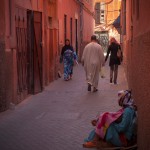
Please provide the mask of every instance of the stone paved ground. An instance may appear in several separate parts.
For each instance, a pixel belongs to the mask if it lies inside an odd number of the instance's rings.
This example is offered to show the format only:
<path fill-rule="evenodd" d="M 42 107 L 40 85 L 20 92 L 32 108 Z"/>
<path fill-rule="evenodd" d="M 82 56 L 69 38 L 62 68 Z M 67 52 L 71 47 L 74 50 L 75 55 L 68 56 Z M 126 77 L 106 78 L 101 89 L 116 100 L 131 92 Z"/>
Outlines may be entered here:
<path fill-rule="evenodd" d="M 89 131 L 93 128 L 90 123 L 91 119 L 95 118 L 98 113 L 105 111 L 115 111 L 118 109 L 117 102 L 117 91 L 123 89 L 127 88 L 124 72 L 122 67 L 119 68 L 119 80 L 118 78 L 119 85 L 109 85 L 109 68 L 107 65 L 105 68 L 105 72 L 106 78 L 100 79 L 99 84 L 99 90 L 97 93 L 93 93 L 87 92 L 87 85 L 86 85 L 83 67 L 80 65 L 74 67 L 74 75 L 72 80 L 68 82 L 65 81 L 61 78 L 55 81 L 48 86 L 42 93 L 32 96 L 25 100 L 20 104 L 16 106 L 14 110 L 9 110 L 0 114 L 0 150 L 83 150 L 82 145 L 84 138 L 88 136 Z"/>

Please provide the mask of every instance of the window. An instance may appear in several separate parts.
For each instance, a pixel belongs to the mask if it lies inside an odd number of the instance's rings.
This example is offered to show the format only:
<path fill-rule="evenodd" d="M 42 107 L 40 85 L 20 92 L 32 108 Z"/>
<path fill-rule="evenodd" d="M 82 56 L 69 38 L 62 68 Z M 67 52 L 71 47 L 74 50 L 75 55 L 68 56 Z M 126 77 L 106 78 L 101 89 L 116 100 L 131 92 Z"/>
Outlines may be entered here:
<path fill-rule="evenodd" d="M 135 0 L 133 0 L 132 6 L 133 8 L 133 14 L 135 14 Z"/>
<path fill-rule="evenodd" d="M 95 22 L 96 24 L 100 24 L 100 3 L 99 2 L 95 4 Z"/>
<path fill-rule="evenodd" d="M 101 13 L 104 13 L 104 10 L 101 10 Z"/>
<path fill-rule="evenodd" d="M 48 17 L 48 22 L 49 28 L 52 28 L 52 17 Z"/>
<path fill-rule="evenodd" d="M 106 3 L 102 2 L 100 4 L 100 23 L 105 23 L 105 4 Z"/>
<path fill-rule="evenodd" d="M 67 37 L 67 15 L 64 15 L 64 43 Z"/>
<path fill-rule="evenodd" d="M 95 23 L 98 24 L 106 22 L 105 21 L 105 3 L 103 2 L 100 3 L 99 1 L 97 4 L 96 2 L 95 9 L 95 13 L 96 11 L 95 18 Z"/>
<path fill-rule="evenodd" d="M 70 40 L 72 46 L 72 18 L 70 18 Z"/>
<path fill-rule="evenodd" d="M 136 0 L 136 19 L 139 19 L 139 0 Z"/>
<path fill-rule="evenodd" d="M 75 19 L 75 48 L 77 55 L 78 53 L 78 21 L 79 20 Z M 81 41 L 82 43 L 82 38 Z"/>

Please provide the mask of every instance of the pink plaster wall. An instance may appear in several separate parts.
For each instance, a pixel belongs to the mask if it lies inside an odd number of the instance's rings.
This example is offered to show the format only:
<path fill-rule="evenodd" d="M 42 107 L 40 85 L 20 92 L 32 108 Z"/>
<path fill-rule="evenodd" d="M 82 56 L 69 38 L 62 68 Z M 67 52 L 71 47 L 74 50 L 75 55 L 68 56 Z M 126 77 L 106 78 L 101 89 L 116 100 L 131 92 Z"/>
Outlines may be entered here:
<path fill-rule="evenodd" d="M 80 9 L 78 4 L 75 1 L 71 0 L 73 1 L 69 0 L 65 0 L 65 2 L 61 0 L 58 0 L 58 12 L 59 28 L 59 42 L 60 44 L 64 44 L 64 15 L 67 15 L 67 38 L 71 39 L 70 38 L 70 18 L 74 19 L 73 20 L 73 44 L 72 44 L 75 48 L 75 19 L 78 19 L 78 29 L 79 27 L 80 22 L 79 15 Z"/>
<path fill-rule="evenodd" d="M 149 9 L 150 3 L 150 2 L 149 2 L 145 0 L 139 0 L 140 4 L 139 5 L 139 18 L 137 18 L 137 14 L 136 5 L 133 5 L 132 1 L 127 1 L 127 12 L 126 10 L 127 16 L 127 31 L 123 41 L 124 59 L 125 68 L 129 86 L 132 89 L 134 98 L 138 107 L 138 149 L 141 150 L 146 150 L 150 149 L 150 145 L 149 141 L 150 137 L 150 113 L 149 115 L 150 106 L 150 74 L 150 25 L 149 27 L 150 21 L 149 17 L 150 13 Z M 133 26 L 133 28 L 130 27 Z M 133 18 L 133 23 L 132 21 Z"/>
<path fill-rule="evenodd" d="M 83 38 L 84 42 L 89 42 L 91 39 L 91 35 L 95 34 L 94 33 L 94 29 L 93 31 L 94 27 L 94 18 L 90 17 L 92 16 L 90 15 L 84 11 L 84 15 L 83 13 L 84 17 L 84 21 L 83 26 L 84 24 L 83 29 Z"/>
<path fill-rule="evenodd" d="M 33 0 L 32 1 L 28 0 L 15 0 L 15 4 L 21 7 L 25 8 L 32 9 L 32 2 Z M 33 2 L 33 4 L 36 4 L 36 2 Z"/>
<path fill-rule="evenodd" d="M 86 9 L 84 9 L 84 13 L 83 14 L 84 18 L 83 27 L 83 41 L 85 42 L 89 42 L 91 39 L 91 35 L 95 34 L 94 33 L 94 29 L 93 31 L 94 27 L 94 23 L 95 23 L 94 17 L 93 17 L 88 13 Z M 90 3 L 86 3 L 88 2 L 85 0 L 83 0 L 85 8 L 88 8 L 94 15 L 94 2 L 95 1 L 91 0 Z"/>
<path fill-rule="evenodd" d="M 85 1 L 83 1 L 84 5 L 82 10 L 81 12 L 80 6 L 81 5 L 74 0 L 67 0 L 61 1 L 63 0 L 58 0 L 58 11 L 59 29 L 59 44 L 62 45 L 64 44 L 64 15 L 67 15 L 67 38 L 71 39 L 70 38 L 70 18 L 74 19 L 73 20 L 73 40 L 72 44 L 75 49 L 76 40 L 75 42 L 75 19 L 79 20 L 78 21 L 78 45 L 79 57 L 81 57 L 82 53 L 84 47 L 90 40 L 91 35 L 94 33 L 94 19 L 89 13 L 86 9 L 88 9 L 92 12 L 94 12 L 94 7 L 92 6 L 94 5 L 93 1 L 93 0 L 90 3 L 90 5 Z M 81 43 L 82 40 L 82 45 Z M 81 19 L 82 17 L 82 21 Z"/>

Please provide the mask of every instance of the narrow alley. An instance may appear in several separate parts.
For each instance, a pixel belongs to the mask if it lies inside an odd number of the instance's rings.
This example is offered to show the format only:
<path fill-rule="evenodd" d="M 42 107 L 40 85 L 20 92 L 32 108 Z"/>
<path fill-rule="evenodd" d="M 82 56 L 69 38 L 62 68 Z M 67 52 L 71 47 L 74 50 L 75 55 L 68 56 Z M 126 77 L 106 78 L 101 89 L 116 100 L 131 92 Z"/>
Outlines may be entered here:
<path fill-rule="evenodd" d="M 136 106 L 138 119 L 132 125 L 136 122 L 137 130 L 135 137 L 138 150 L 150 150 L 150 91 L 150 8 L 150 1 L 146 0 L 1 0 L 0 3 L 0 150 L 78 150 L 83 149 L 82 145 L 84 140 L 88 135 L 92 128 L 91 121 L 97 114 L 106 111 L 114 111 L 118 110 L 117 97 L 117 91 L 128 88 L 132 90 L 132 96 L 130 95 L 130 100 L 134 99 Z M 112 38 L 116 44 L 115 56 L 122 60 L 122 66 L 119 66 L 119 74 L 118 85 L 112 85 L 108 83 L 111 82 L 111 75 L 109 70 L 108 61 L 105 67 L 105 78 L 101 78 L 99 82 L 98 92 L 88 92 L 86 83 L 84 70 L 81 64 L 79 66 L 75 66 L 73 79 L 67 82 L 57 76 L 60 71 L 63 75 L 64 62 L 59 61 L 65 58 L 62 54 L 67 38 L 70 42 L 69 47 L 78 58 L 78 62 L 82 62 L 84 48 L 91 40 L 93 34 L 96 38 L 96 42 L 101 45 L 103 52 L 108 54 L 105 58 L 110 54 L 110 59 L 112 53 L 110 49 Z M 120 51 L 120 56 L 116 55 Z"/>
<path fill-rule="evenodd" d="M 113 85 L 109 84 L 109 69 L 108 64 L 105 67 L 105 78 L 101 78 L 99 82 L 99 90 L 97 93 L 89 92 L 87 90 L 87 86 L 85 80 L 84 68 L 80 65 L 74 67 L 74 75 L 72 80 L 67 82 L 61 78 L 47 86 L 43 92 L 36 95 L 32 95 L 14 108 L 12 108 L 0 114 L 0 150 L 80 150 L 84 149 L 82 146 L 84 140 L 88 135 L 91 129 L 93 128 L 90 122 L 98 115 L 96 114 L 106 111 L 114 111 L 118 110 L 117 95 L 117 90 L 127 89 L 127 86 L 124 73 L 124 70 L 122 66 L 120 66 L 119 71 L 118 85 Z"/>

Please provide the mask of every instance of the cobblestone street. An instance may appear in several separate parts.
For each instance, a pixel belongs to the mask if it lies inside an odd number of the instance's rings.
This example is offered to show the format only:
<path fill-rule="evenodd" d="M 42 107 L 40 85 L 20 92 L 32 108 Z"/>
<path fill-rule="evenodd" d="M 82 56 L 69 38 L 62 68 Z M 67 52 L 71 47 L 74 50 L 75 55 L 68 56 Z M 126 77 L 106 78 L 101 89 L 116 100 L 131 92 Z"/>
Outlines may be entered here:
<path fill-rule="evenodd" d="M 15 107 L 15 109 L 10 109 L 0 114 L 0 150 L 80 150 L 84 149 L 82 146 L 84 140 L 88 135 L 88 134 L 93 127 L 90 123 L 91 119 L 95 118 L 98 113 L 105 111 L 115 111 L 118 109 L 117 98 L 117 91 L 119 90 L 126 89 L 127 87 L 123 68 L 120 65 L 119 70 L 118 85 L 109 85 L 109 69 L 108 64 L 105 68 L 105 78 L 99 80 L 99 90 L 97 93 L 89 92 L 87 90 L 87 85 L 85 81 L 85 76 L 83 68 L 81 65 L 74 67 L 74 75 L 72 80 L 67 82 L 61 78 L 47 86 L 43 92 L 39 94 L 32 96 L 25 100 L 20 104 Z"/>

